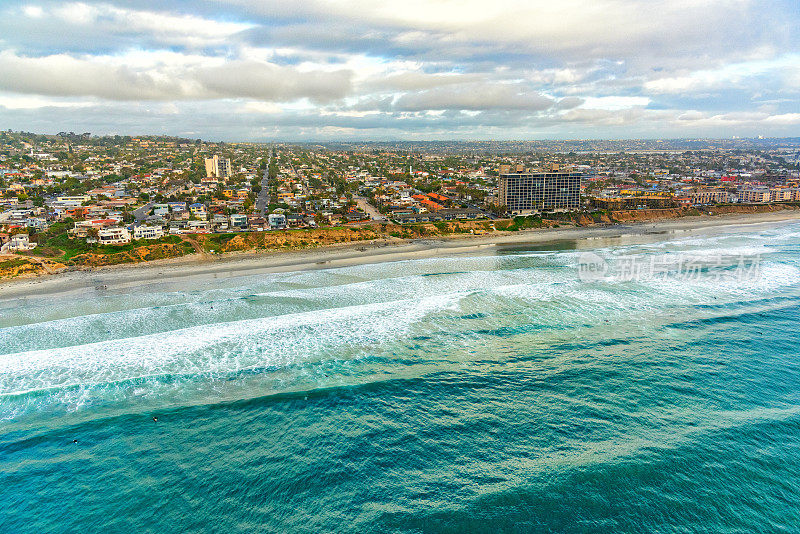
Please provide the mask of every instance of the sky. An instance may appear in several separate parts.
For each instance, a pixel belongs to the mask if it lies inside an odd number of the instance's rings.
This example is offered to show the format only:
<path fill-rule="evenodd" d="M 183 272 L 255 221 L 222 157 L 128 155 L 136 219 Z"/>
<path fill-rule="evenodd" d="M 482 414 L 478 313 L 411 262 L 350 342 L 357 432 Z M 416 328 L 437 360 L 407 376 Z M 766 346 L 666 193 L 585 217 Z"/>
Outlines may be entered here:
<path fill-rule="evenodd" d="M 800 136 L 800 4 L 799 0 L 405 0 L 245 0 L 139 1 L 1 0 L 0 5 L 0 128 L 48 133 L 67 131 L 130 135 L 161 134 L 226 141 L 433 140 L 749 137 Z"/>

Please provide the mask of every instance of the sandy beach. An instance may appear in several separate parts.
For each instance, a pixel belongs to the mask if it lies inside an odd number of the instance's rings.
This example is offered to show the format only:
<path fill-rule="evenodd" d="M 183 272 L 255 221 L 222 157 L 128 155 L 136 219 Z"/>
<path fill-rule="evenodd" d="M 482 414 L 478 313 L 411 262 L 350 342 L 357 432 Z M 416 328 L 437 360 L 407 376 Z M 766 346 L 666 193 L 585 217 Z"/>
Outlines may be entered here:
<path fill-rule="evenodd" d="M 222 255 L 192 255 L 173 259 L 65 272 L 33 278 L 0 281 L 0 300 L 30 297 L 48 297 L 63 293 L 121 291 L 131 287 L 153 284 L 174 286 L 177 291 L 186 284 L 245 275 L 318 269 L 446 256 L 494 254 L 506 247 L 540 247 L 566 241 L 576 248 L 598 247 L 618 243 L 642 243 L 668 239 L 672 236 L 733 232 L 743 226 L 767 225 L 800 220 L 800 211 L 793 211 L 689 217 L 659 221 L 591 227 L 539 229 L 515 232 L 504 232 L 480 236 L 456 236 L 432 239 L 368 241 L 315 249 L 237 253 Z"/>

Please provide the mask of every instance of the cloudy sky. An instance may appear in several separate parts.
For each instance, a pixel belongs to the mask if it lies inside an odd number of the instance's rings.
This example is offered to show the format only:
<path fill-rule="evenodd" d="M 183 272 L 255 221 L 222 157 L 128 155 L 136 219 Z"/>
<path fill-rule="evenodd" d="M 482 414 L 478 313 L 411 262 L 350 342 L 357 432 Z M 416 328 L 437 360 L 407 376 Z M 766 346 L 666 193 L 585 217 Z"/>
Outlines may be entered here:
<path fill-rule="evenodd" d="M 800 136 L 800 2 L 796 0 L 431 0 L 312 0 L 72 1 L 2 0 L 0 7 L 0 127 L 53 133 L 60 131 L 131 134 L 170 134 L 214 140 L 497 139 L 777 136 Z"/>

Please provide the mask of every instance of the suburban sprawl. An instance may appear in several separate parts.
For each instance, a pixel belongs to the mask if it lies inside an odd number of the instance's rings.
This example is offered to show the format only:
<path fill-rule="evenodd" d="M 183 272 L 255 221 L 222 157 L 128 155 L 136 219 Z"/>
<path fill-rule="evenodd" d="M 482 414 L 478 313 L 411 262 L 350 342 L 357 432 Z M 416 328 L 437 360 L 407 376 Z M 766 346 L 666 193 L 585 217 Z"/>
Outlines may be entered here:
<path fill-rule="evenodd" d="M 543 227 L 605 224 L 716 212 L 800 207 L 800 139 L 770 139 L 508 142 L 442 142 L 291 144 L 220 143 L 170 137 L 95 136 L 70 132 L 48 135 L 6 131 L 0 133 L 0 273 L 4 277 L 47 273 L 71 267 L 89 267 L 170 258 L 194 253 L 210 255 L 238 251 L 296 249 L 380 239 L 409 239 L 462 234 L 480 234 Z"/>

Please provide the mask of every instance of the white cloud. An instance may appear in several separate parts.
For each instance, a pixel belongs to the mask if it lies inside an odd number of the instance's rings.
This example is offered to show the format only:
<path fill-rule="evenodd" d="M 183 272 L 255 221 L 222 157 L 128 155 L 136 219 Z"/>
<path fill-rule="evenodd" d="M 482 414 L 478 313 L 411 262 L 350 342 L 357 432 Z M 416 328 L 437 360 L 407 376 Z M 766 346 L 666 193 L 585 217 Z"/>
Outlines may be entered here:
<path fill-rule="evenodd" d="M 75 108 L 87 107 L 93 105 L 89 102 L 81 102 L 70 99 L 49 97 L 44 97 L 33 95 L 22 95 L 10 93 L 0 92 L 0 106 L 13 110 L 28 109 L 38 109 L 50 107 Z"/>
<path fill-rule="evenodd" d="M 635 96 L 606 96 L 604 97 L 586 97 L 584 102 L 581 107 L 588 109 L 619 110 L 646 106 L 650 103 L 651 99 L 647 97 Z"/>
<path fill-rule="evenodd" d="M 187 14 L 179 15 L 160 12 L 122 8 L 105 4 L 91 4 L 80 2 L 69 2 L 47 8 L 27 6 L 23 11 L 26 16 L 36 18 L 48 17 L 53 20 L 72 26 L 88 28 L 98 32 L 105 31 L 112 33 L 144 34 L 166 44 L 181 44 L 187 46 L 198 47 L 224 43 L 226 38 L 253 27 L 253 23 L 218 21 Z"/>
<path fill-rule="evenodd" d="M 800 75 L 800 55 L 792 53 L 766 60 L 739 62 L 732 63 L 713 70 L 700 70 L 676 77 L 658 78 L 644 83 L 644 89 L 653 93 L 672 94 L 677 94 L 696 91 L 710 91 L 732 86 L 741 87 L 751 85 L 753 80 L 771 74 L 792 73 L 796 76 Z M 787 76 L 787 81 L 791 81 L 791 76 Z"/>
<path fill-rule="evenodd" d="M 461 74 L 457 73 L 437 74 L 429 74 L 418 71 L 407 71 L 387 75 L 377 76 L 369 80 L 365 84 L 365 88 L 379 90 L 410 91 L 428 89 L 437 87 L 473 83 L 486 77 L 478 74 Z"/>
<path fill-rule="evenodd" d="M 549 108 L 555 103 L 553 99 L 532 91 L 527 91 L 522 87 L 503 84 L 471 84 L 454 88 L 445 87 L 412 93 L 403 94 L 393 103 L 396 109 L 404 111 L 447 110 L 476 110 L 497 109 L 520 110 L 540 110 Z"/>
<path fill-rule="evenodd" d="M 783 114 L 774 115 L 767 117 L 764 121 L 771 124 L 790 125 L 800 125 L 800 113 L 787 113 Z"/>
<path fill-rule="evenodd" d="M 344 97 L 350 89 L 350 72 L 341 70 L 332 72 L 299 71 L 295 68 L 257 61 L 225 61 L 220 58 L 207 58 L 203 56 L 182 56 L 171 53 L 145 53 L 133 51 L 130 55 L 77 57 L 63 54 L 40 57 L 25 57 L 6 51 L 0 53 L 0 71 L 5 74 L 0 80 L 0 89 L 28 94 L 71 96 L 86 96 L 112 100 L 172 100 L 224 98 L 250 98 L 268 101 L 288 101 L 303 98 L 326 101 Z"/>
<path fill-rule="evenodd" d="M 796 126 L 800 85 L 800 39 L 795 31 L 800 19 L 791 1 L 721 0 L 439 0 L 208 0 L 198 3 L 166 0 L 162 2 L 6 0 L 0 8 L 0 88 L 0 104 L 20 118 L 44 106 L 66 117 L 71 106 L 105 106 L 104 111 L 136 108 L 144 131 L 152 117 L 167 118 L 161 127 L 170 128 L 170 121 L 190 121 L 200 110 L 212 110 L 203 119 L 234 131 L 253 132 L 392 132 L 418 137 L 425 132 L 519 133 L 562 131 L 575 138 L 592 131 L 661 132 L 662 126 L 699 132 L 717 132 L 727 128 L 761 128 L 784 132 Z M 242 126 L 249 115 L 271 123 Z M 105 115 L 98 111 L 91 118 L 105 125 Z M 194 121 L 192 132 L 204 125 Z"/>
<path fill-rule="evenodd" d="M 27 17 L 36 18 L 41 18 L 43 15 L 43 10 L 40 6 L 29 5 L 24 7 L 23 8 L 23 12 Z"/>
<path fill-rule="evenodd" d="M 393 44 L 419 47 L 432 43 L 440 55 L 461 50 L 464 54 L 481 53 L 482 49 L 545 55 L 550 57 L 571 58 L 613 56 L 622 57 L 635 64 L 640 57 L 646 63 L 654 58 L 667 62 L 689 60 L 694 63 L 708 61 L 708 53 L 727 55 L 767 43 L 777 43 L 789 37 L 791 29 L 775 25 L 758 35 L 759 42 L 753 42 L 753 27 L 771 22 L 770 12 L 753 0 L 585 0 L 493 0 L 408 0 L 401 2 L 386 0 L 310 0 L 293 6 L 295 16 L 331 22 L 344 21 L 357 27 L 372 27 L 386 30 Z M 290 10 L 288 1 L 233 0 L 233 4 L 246 7 L 250 11 L 270 17 Z"/>

